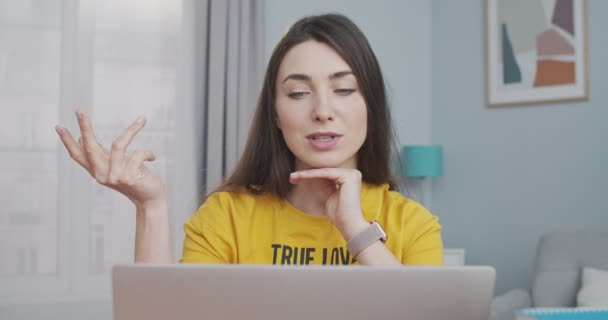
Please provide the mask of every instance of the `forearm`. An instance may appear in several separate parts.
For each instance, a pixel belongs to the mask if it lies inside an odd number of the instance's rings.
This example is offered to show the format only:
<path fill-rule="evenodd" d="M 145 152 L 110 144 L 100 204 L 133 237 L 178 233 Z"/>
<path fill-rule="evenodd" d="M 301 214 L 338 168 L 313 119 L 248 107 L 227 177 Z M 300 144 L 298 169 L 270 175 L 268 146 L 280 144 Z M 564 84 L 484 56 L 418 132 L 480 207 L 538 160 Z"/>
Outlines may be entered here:
<path fill-rule="evenodd" d="M 382 241 L 378 240 L 360 252 L 356 257 L 357 261 L 362 265 L 368 265 L 372 266 L 377 265 L 401 265 L 400 261 L 395 256 L 385 245 Z M 364 230 L 369 227 L 369 222 L 363 220 L 346 228 L 342 228 L 341 232 L 346 240 L 348 241 Z"/>
<path fill-rule="evenodd" d="M 166 201 L 162 201 L 156 204 L 137 208 L 136 225 L 135 256 L 135 263 L 173 263 L 172 247 L 171 243 L 168 206 Z"/>

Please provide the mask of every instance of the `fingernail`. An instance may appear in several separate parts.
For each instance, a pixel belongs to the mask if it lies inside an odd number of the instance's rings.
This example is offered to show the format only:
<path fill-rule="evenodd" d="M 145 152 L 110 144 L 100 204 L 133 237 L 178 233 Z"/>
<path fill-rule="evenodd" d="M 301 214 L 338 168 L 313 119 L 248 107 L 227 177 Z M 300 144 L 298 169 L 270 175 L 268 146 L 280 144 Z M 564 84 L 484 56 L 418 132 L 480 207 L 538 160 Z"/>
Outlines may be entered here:
<path fill-rule="evenodd" d="M 145 117 L 144 116 L 140 116 L 136 119 L 136 123 L 142 123 L 145 119 Z"/>
<path fill-rule="evenodd" d="M 61 132 L 62 128 L 58 125 L 54 127 L 56 128 L 55 129 L 58 134 L 61 135 L 62 131 Z"/>
<path fill-rule="evenodd" d="M 81 114 L 80 110 L 76 110 L 75 113 L 77 118 L 80 119 L 81 118 Z"/>

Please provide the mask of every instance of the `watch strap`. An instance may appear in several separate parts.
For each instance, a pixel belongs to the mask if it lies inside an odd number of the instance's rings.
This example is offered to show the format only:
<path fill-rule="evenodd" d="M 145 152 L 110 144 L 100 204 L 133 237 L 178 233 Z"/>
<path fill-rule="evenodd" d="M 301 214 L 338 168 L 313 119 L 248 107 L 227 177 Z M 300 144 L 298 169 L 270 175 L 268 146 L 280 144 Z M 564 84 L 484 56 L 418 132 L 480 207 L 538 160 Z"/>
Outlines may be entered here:
<path fill-rule="evenodd" d="M 362 251 L 374 243 L 379 240 L 385 243 L 387 239 L 387 235 L 379 223 L 374 219 L 367 228 L 356 235 L 351 240 L 347 242 L 347 248 L 353 257 L 355 257 Z"/>

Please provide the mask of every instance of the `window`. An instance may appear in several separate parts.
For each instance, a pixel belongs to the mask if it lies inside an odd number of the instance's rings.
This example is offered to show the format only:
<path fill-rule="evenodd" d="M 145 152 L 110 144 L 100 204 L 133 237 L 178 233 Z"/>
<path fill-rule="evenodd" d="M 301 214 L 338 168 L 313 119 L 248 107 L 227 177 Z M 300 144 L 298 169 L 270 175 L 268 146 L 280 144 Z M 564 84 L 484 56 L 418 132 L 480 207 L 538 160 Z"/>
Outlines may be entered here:
<path fill-rule="evenodd" d="M 145 114 L 149 121 L 130 149 L 145 148 L 153 151 L 158 159 L 148 166 L 165 181 L 175 167 L 176 119 L 191 111 L 177 108 L 177 88 L 182 42 L 182 2 L 158 0 L 0 0 L 0 162 L 0 257 L 0 296 L 13 300 L 29 302 L 90 296 L 110 299 L 110 267 L 116 263 L 133 261 L 134 225 L 134 205 L 121 194 L 97 184 L 81 167 L 70 159 L 53 129 L 56 124 L 64 125 L 78 138 L 79 132 L 73 111 L 78 107 L 84 107 L 92 116 L 98 141 L 107 147 L 138 115 Z M 195 189 L 181 188 L 182 193 L 196 193 Z M 176 217 L 179 231 L 183 217 Z M 182 233 L 175 233 L 174 238 L 182 238 Z"/>

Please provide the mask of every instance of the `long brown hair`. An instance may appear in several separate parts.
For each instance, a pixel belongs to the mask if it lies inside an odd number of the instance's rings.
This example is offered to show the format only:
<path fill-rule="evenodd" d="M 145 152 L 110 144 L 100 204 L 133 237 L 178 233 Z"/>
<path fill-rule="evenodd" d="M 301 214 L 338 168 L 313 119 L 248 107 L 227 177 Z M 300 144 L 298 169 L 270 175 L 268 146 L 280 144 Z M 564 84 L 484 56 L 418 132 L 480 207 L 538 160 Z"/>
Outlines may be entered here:
<path fill-rule="evenodd" d="M 394 137 L 384 81 L 378 62 L 366 38 L 358 27 L 348 18 L 338 13 L 304 17 L 293 24 L 276 46 L 269 61 L 245 149 L 234 171 L 216 191 L 233 191 L 246 189 L 254 193 L 271 193 L 285 199 L 292 186 L 289 180 L 290 173 L 294 171 L 295 157 L 286 144 L 281 132 L 275 123 L 277 117 L 275 108 L 276 90 L 276 80 L 280 64 L 288 51 L 296 45 L 309 40 L 315 40 L 326 44 L 335 49 L 351 68 L 358 82 L 367 106 L 367 136 L 357 155 L 357 168 L 362 174 L 363 181 L 372 184 L 388 183 L 393 190 L 397 186 L 390 170 L 391 147 Z"/>

